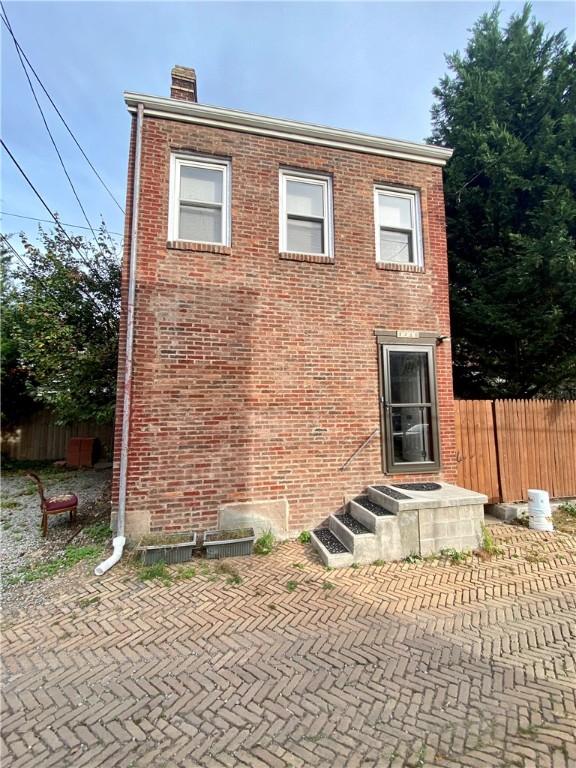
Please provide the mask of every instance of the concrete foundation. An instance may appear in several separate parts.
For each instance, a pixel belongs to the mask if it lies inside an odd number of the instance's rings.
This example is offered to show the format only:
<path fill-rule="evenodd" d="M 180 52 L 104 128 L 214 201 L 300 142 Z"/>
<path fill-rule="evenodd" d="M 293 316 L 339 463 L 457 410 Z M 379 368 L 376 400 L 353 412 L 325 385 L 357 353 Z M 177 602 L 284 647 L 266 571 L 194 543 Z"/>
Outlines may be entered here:
<path fill-rule="evenodd" d="M 221 505 L 218 512 L 218 528 L 223 529 L 229 529 L 249 527 L 253 528 L 257 537 L 271 529 L 275 537 L 279 539 L 287 539 L 289 534 L 289 505 L 287 499 L 276 499 L 263 501 L 232 503 Z"/>

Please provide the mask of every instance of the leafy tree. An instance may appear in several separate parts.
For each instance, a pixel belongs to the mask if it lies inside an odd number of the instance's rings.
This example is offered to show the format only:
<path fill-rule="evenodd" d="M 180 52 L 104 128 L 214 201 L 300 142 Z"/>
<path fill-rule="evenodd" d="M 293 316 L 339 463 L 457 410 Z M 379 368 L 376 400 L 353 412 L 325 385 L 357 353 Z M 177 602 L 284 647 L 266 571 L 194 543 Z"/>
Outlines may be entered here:
<path fill-rule="evenodd" d="M 532 18 L 530 4 L 520 14 L 512 16 L 505 28 L 501 28 L 499 7 L 478 19 L 464 54 L 455 53 L 446 58 L 451 74 L 444 76 L 434 91 L 436 102 L 432 109 L 433 143 L 452 147 L 455 153 L 446 168 L 445 183 L 456 395 L 467 397 L 519 397 L 576 395 L 576 47 L 569 48 L 564 32 L 547 34 L 543 25 Z"/>
<path fill-rule="evenodd" d="M 23 366 L 20 359 L 14 326 L 14 315 L 17 304 L 17 292 L 14 287 L 13 280 L 10 270 L 10 258 L 3 255 L 0 264 L 1 274 L 2 316 L 0 343 L 0 367 L 2 391 L 1 414 L 2 431 L 9 432 L 21 423 L 23 417 L 38 407 L 28 393 L 27 384 L 30 379 L 30 374 Z"/>
<path fill-rule="evenodd" d="M 113 242 L 102 225 L 95 243 L 78 236 L 68 237 L 58 229 L 49 233 L 40 229 L 40 246 L 32 244 L 26 236 L 20 235 L 28 268 L 11 258 L 8 265 L 9 277 L 4 288 L 3 346 L 8 350 L 7 365 L 2 368 L 3 386 L 9 385 L 15 392 L 14 401 L 9 397 L 8 411 L 21 411 L 22 381 L 27 395 L 37 403 L 52 410 L 61 423 L 93 419 L 103 422 L 112 421 L 114 412 L 117 364 L 120 287 L 119 259 Z M 19 376 L 20 385 L 16 385 L 14 375 Z"/>

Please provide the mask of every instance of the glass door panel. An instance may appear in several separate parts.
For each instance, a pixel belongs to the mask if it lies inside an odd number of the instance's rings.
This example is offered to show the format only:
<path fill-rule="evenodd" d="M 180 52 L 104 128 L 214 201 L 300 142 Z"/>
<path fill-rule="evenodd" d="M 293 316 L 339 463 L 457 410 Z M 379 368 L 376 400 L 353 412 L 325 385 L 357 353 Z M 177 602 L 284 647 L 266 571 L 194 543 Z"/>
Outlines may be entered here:
<path fill-rule="evenodd" d="M 417 468 L 413 465 L 429 465 L 437 463 L 436 409 L 435 405 L 434 384 L 433 351 L 431 347 L 418 347 L 412 348 L 392 345 L 383 349 L 384 421 L 387 437 L 388 466 L 402 471 L 403 464 L 406 469 Z"/>

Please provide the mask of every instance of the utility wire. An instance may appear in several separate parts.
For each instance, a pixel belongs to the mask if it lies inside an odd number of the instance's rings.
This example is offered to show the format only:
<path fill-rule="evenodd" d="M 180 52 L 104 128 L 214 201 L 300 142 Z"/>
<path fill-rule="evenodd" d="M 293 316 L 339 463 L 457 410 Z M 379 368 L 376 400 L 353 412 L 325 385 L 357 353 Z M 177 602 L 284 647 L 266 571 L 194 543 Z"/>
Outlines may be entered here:
<path fill-rule="evenodd" d="M 0 215 L 5 216 L 13 217 L 35 221 L 43 223 L 53 223 L 51 220 L 28 216 L 4 211 L 0 211 Z M 88 230 L 89 228 L 85 226 L 62 222 L 63 226 L 80 229 Z M 109 235 L 113 235 L 123 237 L 123 233 L 112 231 L 106 229 L 106 233 Z"/>
<path fill-rule="evenodd" d="M 58 158 L 65 175 L 76 199 L 81 210 L 88 227 L 92 233 L 94 240 L 97 244 L 97 236 L 84 208 L 77 191 L 68 171 L 46 119 L 44 112 L 37 96 L 36 91 L 29 75 L 21 53 L 17 45 L 16 50 L 22 68 L 33 96 L 34 100 L 39 111 L 44 125 Z M 9 32 L 13 31 L 7 17 L 4 22 L 8 24 Z"/>
<path fill-rule="evenodd" d="M 46 96 L 67 130 L 76 145 L 88 164 L 104 188 L 122 213 L 125 214 L 124 208 L 120 204 L 112 192 L 106 184 L 82 147 L 49 93 L 43 83 L 12 31 L 4 5 L 0 0 L 0 6 L 2 10 L 0 17 L 4 23 L 13 40 L 19 55 L 21 54 Z"/>
<path fill-rule="evenodd" d="M 94 271 L 92 267 L 81 252 L 77 245 L 64 228 L 56 216 L 49 207 L 30 179 L 7 146 L 3 139 L 0 137 L 0 143 L 14 164 L 49 214 L 61 232 L 79 255 L 82 261 L 91 273 L 94 275 Z M 96 272 L 95 282 L 101 282 L 100 276 Z"/>

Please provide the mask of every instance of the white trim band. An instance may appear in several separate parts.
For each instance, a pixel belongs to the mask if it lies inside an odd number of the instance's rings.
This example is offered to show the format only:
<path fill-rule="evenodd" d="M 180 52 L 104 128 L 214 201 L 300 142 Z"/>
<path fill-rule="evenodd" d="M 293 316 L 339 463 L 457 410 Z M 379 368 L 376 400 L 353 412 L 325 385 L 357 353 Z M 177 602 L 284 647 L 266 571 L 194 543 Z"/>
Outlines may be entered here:
<path fill-rule="evenodd" d="M 264 116 L 246 112 L 218 107 L 214 107 L 186 101 L 125 92 L 124 98 L 130 112 L 135 112 L 138 104 L 143 104 L 145 116 L 169 119 L 296 141 L 362 152 L 435 165 L 443 166 L 452 155 L 451 149 L 375 136 L 308 123 Z"/>

